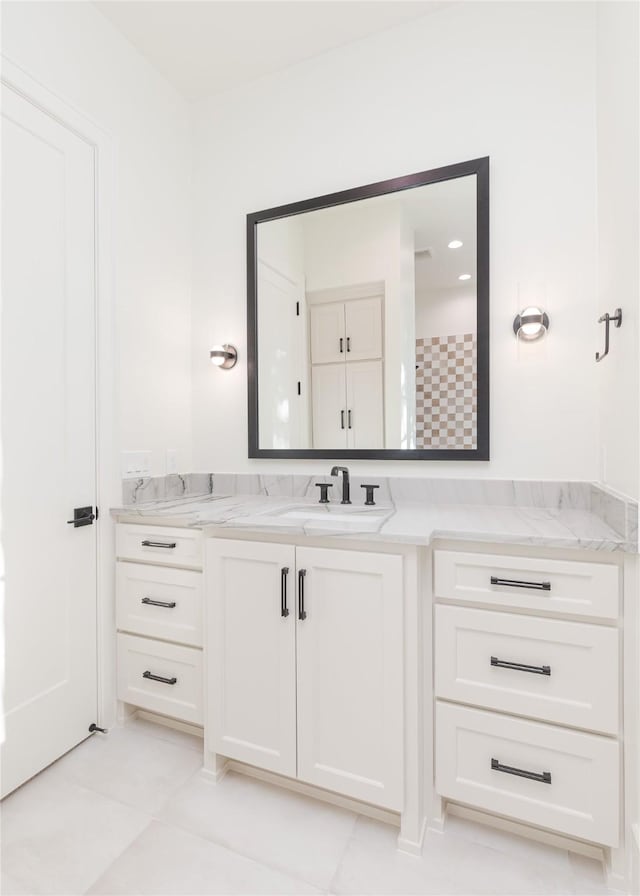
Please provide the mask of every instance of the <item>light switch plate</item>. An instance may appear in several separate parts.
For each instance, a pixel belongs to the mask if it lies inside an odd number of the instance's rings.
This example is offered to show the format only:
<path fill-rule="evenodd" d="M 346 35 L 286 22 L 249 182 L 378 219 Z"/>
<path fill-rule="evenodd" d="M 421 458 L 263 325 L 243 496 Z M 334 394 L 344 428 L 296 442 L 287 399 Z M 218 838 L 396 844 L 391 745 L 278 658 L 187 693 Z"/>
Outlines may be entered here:
<path fill-rule="evenodd" d="M 122 474 L 123 478 L 142 478 L 150 476 L 151 472 L 151 451 L 126 451 L 122 453 Z"/>

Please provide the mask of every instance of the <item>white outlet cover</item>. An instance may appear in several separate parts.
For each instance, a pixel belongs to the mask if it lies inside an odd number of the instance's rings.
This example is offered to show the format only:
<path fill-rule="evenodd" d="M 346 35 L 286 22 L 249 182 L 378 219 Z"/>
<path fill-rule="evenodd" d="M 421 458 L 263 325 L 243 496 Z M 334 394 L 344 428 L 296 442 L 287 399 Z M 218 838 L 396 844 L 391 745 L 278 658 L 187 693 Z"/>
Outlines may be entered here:
<path fill-rule="evenodd" d="M 177 449 L 166 449 L 166 474 L 174 474 L 178 472 L 178 454 Z"/>

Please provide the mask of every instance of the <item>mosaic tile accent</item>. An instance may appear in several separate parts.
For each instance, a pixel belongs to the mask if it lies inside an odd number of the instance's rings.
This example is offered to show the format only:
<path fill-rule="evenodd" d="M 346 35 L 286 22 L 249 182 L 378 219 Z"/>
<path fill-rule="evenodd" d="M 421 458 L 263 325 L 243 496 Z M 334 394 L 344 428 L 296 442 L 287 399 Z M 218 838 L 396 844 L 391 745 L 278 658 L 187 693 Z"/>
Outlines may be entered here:
<path fill-rule="evenodd" d="M 416 447 L 428 449 L 473 449 L 477 447 L 477 383 L 476 338 L 474 333 L 429 337 L 416 340 Z"/>

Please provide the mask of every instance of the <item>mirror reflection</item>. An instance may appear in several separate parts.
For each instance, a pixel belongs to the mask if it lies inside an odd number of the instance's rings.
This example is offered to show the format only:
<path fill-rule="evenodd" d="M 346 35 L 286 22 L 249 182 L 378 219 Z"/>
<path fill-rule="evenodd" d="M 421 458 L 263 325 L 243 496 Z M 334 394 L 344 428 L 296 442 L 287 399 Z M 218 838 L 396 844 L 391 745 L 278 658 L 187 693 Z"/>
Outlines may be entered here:
<path fill-rule="evenodd" d="M 477 293 L 476 174 L 263 222 L 257 224 L 257 319 L 259 448 L 280 450 L 303 449 L 351 450 L 408 449 L 474 450 L 477 446 Z"/>

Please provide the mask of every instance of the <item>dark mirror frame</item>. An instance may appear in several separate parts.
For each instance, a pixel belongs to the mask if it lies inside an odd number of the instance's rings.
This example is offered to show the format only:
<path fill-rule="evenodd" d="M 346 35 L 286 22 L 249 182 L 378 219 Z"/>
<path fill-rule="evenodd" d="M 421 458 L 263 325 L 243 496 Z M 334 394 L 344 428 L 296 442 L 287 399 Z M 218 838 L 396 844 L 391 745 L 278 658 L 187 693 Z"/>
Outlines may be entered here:
<path fill-rule="evenodd" d="M 489 461 L 490 382 L 489 295 L 489 156 L 375 183 L 253 213 L 247 215 L 247 347 L 248 369 L 248 458 L 419 460 Z M 473 449 L 392 449 L 352 450 L 306 449 L 263 449 L 259 447 L 258 385 L 257 224 L 269 221 L 466 176 L 477 175 L 477 277 L 477 447 Z"/>

